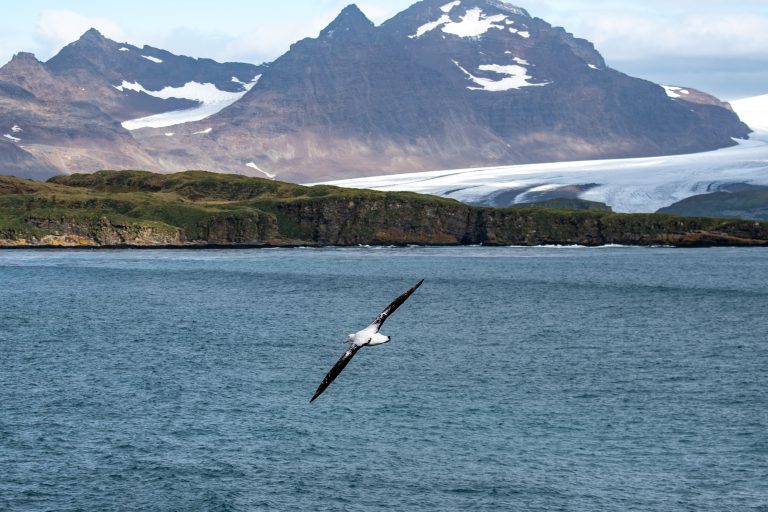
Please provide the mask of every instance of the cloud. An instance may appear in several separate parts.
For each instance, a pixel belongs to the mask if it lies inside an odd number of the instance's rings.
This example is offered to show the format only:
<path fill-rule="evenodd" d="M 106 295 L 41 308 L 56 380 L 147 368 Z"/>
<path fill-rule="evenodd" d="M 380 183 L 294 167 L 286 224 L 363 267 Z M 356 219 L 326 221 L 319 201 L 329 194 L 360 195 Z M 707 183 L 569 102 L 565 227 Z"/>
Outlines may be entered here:
<path fill-rule="evenodd" d="M 330 12 L 316 16 L 302 23 L 294 23 L 287 21 L 264 24 L 248 32 L 232 38 L 231 42 L 222 49 L 223 53 L 237 59 L 249 59 L 255 61 L 273 60 L 287 51 L 292 44 L 307 37 L 317 37 L 321 30 L 327 26 L 338 14 L 337 12 Z"/>
<path fill-rule="evenodd" d="M 714 94 L 722 99 L 730 100 L 759 95 L 768 93 L 768 56 L 750 59 L 735 58 L 731 56 L 718 58 L 709 57 L 677 57 L 671 56 L 664 59 L 645 59 L 613 62 L 616 68 L 631 75 L 641 77 L 657 83 L 690 87 Z"/>
<path fill-rule="evenodd" d="M 573 30 L 578 30 L 579 36 L 588 38 L 610 59 L 628 59 L 653 56 L 664 56 L 668 55 L 698 57 L 708 56 L 715 57 L 735 56 L 744 57 L 764 55 L 768 44 L 768 16 L 752 14 L 717 14 L 711 13 L 668 18 L 634 15 L 616 15 L 604 14 L 582 19 Z"/>
<path fill-rule="evenodd" d="M 49 51 L 53 51 L 76 40 L 90 28 L 95 28 L 108 38 L 119 41 L 125 40 L 125 34 L 121 27 L 113 21 L 105 18 L 90 18 L 68 10 L 43 10 L 40 14 L 36 29 L 36 34 L 40 47 Z"/>
<path fill-rule="evenodd" d="M 287 51 L 291 45 L 302 39 L 309 37 L 317 37 L 321 30 L 334 20 L 349 0 L 331 0 L 315 4 L 312 14 L 307 13 L 298 21 L 294 19 L 287 20 L 270 19 L 268 23 L 256 21 L 251 30 L 238 34 L 219 32 L 211 32 L 185 27 L 179 27 L 172 30 L 164 37 L 143 41 L 174 51 L 180 51 L 199 56 L 204 56 L 222 60 L 235 60 L 251 62 L 262 62 L 274 60 Z M 359 4 L 360 8 L 374 23 L 379 24 L 401 11 L 403 6 L 390 4 L 383 6 L 371 0 Z M 407 3 L 411 0 L 397 0 Z"/>
<path fill-rule="evenodd" d="M 291 45 L 307 37 L 317 37 L 321 31 L 337 17 L 340 11 L 334 6 L 329 6 L 319 12 L 298 22 L 294 20 L 271 20 L 267 23 L 254 24 L 251 30 L 238 34 L 217 33 L 188 28 L 178 28 L 173 30 L 157 44 L 166 49 L 173 51 L 183 48 L 188 52 L 196 52 L 195 55 L 210 57 L 219 60 L 257 62 L 271 61 L 288 51 Z M 378 13 L 385 12 L 378 9 Z"/>
<path fill-rule="evenodd" d="M 577 36 L 591 40 L 608 60 L 620 60 L 659 57 L 668 55 L 698 57 L 707 56 L 718 57 L 730 55 L 737 57 L 762 57 L 768 45 L 768 11 L 765 0 L 742 0 L 736 7 L 732 0 L 679 0 L 671 3 L 667 0 L 647 0 L 633 3 L 617 0 L 572 0 L 566 3 L 554 3 L 545 0 L 536 5 L 536 12 L 531 13 L 557 25 L 561 25 Z"/>

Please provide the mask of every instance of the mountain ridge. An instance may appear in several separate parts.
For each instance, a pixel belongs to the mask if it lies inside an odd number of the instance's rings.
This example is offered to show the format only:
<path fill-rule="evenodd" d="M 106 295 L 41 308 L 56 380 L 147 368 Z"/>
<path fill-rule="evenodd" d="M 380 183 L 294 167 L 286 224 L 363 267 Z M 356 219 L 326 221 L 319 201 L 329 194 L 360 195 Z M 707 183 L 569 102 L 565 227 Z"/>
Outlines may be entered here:
<path fill-rule="evenodd" d="M 76 102 L 91 104 L 101 133 L 113 131 L 110 141 L 98 135 L 100 153 L 87 155 L 89 144 L 73 149 L 73 140 L 89 140 L 89 123 L 69 138 L 52 135 L 38 139 L 33 134 L 67 121 L 54 116 L 37 130 L 30 125 L 26 139 L 12 142 L 48 167 L 66 173 L 124 166 L 167 172 L 187 168 L 206 168 L 221 172 L 274 176 L 299 182 L 446 168 L 696 152 L 734 145 L 732 137 L 747 138 L 749 130 L 724 104 L 695 95 L 684 95 L 612 70 L 591 43 L 534 17 L 520 7 L 494 0 L 422 0 L 376 27 L 354 3 L 346 7 L 317 37 L 299 40 L 282 56 L 267 65 L 224 63 L 175 55 L 157 48 L 113 42 L 92 28 L 44 64 L 26 55 L 0 69 L 0 130 L 10 130 L 15 113 L 29 109 L 30 102 L 12 98 L 24 89 L 41 102 L 79 112 Z M 122 123 L 121 130 L 106 118 Z M 13 71 L 23 67 L 27 75 Z"/>

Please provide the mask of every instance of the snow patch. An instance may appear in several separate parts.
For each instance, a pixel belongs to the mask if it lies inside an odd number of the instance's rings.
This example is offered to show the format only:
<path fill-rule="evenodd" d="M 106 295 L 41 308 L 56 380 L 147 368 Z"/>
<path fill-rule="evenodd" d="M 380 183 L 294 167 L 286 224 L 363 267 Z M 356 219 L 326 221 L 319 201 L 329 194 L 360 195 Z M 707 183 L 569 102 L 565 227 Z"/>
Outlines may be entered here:
<path fill-rule="evenodd" d="M 442 28 L 443 32 L 464 38 L 471 37 L 478 37 L 484 34 L 492 28 L 501 29 L 505 26 L 497 24 L 504 21 L 508 18 L 503 14 L 491 16 L 485 16 L 480 7 L 468 10 L 465 15 L 461 17 L 461 21 L 448 23 Z"/>
<path fill-rule="evenodd" d="M 126 47 L 122 47 L 118 49 L 120 50 L 118 51 L 123 52 L 130 52 L 130 49 Z"/>
<path fill-rule="evenodd" d="M 253 169 L 265 175 L 270 179 L 275 179 L 277 176 L 277 174 L 270 173 L 260 168 L 253 162 L 246 163 L 246 167 Z"/>
<path fill-rule="evenodd" d="M 669 86 L 662 85 L 666 92 L 669 97 L 675 99 L 680 98 L 684 95 L 689 95 L 690 91 L 684 89 L 679 87 Z"/>
<path fill-rule="evenodd" d="M 470 90 L 496 92 L 500 92 L 527 87 L 533 87 L 549 85 L 551 82 L 537 83 L 533 83 L 529 81 L 532 77 L 528 74 L 527 68 L 521 65 L 482 65 L 478 67 L 480 71 L 495 73 L 499 75 L 506 75 L 506 77 L 498 80 L 494 80 L 475 76 L 470 73 L 457 62 L 453 61 L 455 65 L 465 73 L 469 79 L 480 87 L 474 87 L 470 86 L 466 88 Z"/>
<path fill-rule="evenodd" d="M 11 129 L 12 132 L 15 133 L 24 132 L 22 131 L 24 130 L 17 125 L 13 125 Z"/>
<path fill-rule="evenodd" d="M 189 82 L 181 87 L 167 87 L 159 91 L 151 91 L 144 88 L 141 84 L 124 81 L 120 86 L 113 86 L 120 91 L 127 90 L 144 93 L 157 98 L 166 99 L 174 98 L 191 100 L 200 103 L 198 107 L 158 114 L 142 118 L 126 121 L 121 125 L 128 130 L 134 130 L 142 128 L 162 128 L 190 122 L 200 121 L 215 114 L 234 103 L 241 98 L 255 85 L 260 75 L 249 84 L 244 84 L 244 91 L 238 92 L 231 92 L 219 90 L 213 83 L 207 83 Z"/>
<path fill-rule="evenodd" d="M 143 55 L 141 55 L 141 57 L 152 62 L 160 64 L 161 63 L 163 63 L 163 60 L 160 59 L 155 57 Z"/>
<path fill-rule="evenodd" d="M 524 59 L 516 57 L 513 60 L 518 64 L 522 66 L 529 66 L 530 64 L 529 62 Z"/>
<path fill-rule="evenodd" d="M 513 28 L 509 28 L 510 33 L 515 34 L 519 36 L 527 39 L 530 38 L 530 33 L 527 31 L 521 31 Z"/>
<path fill-rule="evenodd" d="M 196 132 L 193 133 L 193 135 L 205 135 L 210 134 L 213 130 L 213 128 L 209 127 L 209 128 Z"/>
<path fill-rule="evenodd" d="M 234 76 L 231 78 L 231 82 L 239 84 L 245 88 L 250 88 L 258 82 L 262 76 L 260 73 L 259 75 L 257 75 L 252 79 L 250 83 L 247 83 Z"/>
<path fill-rule="evenodd" d="M 461 4 L 461 0 L 456 0 L 440 7 L 441 10 L 445 13 L 450 13 L 453 9 Z"/>
<path fill-rule="evenodd" d="M 448 15 L 444 15 L 436 21 L 427 23 L 423 25 L 418 28 L 416 34 L 409 36 L 410 39 L 416 38 L 420 38 L 425 34 L 447 23 L 451 23 L 451 19 Z"/>
<path fill-rule="evenodd" d="M 4 137 L 14 142 L 19 142 L 22 140 L 9 134 L 5 134 Z"/>
<path fill-rule="evenodd" d="M 418 38 L 440 27 L 444 33 L 458 36 L 463 38 L 480 37 L 492 28 L 504 30 L 505 25 L 501 23 L 508 20 L 507 16 L 503 14 L 488 16 L 483 13 L 482 9 L 478 8 L 473 8 L 466 11 L 459 21 L 455 22 L 447 15 L 443 15 L 438 20 L 424 24 L 418 28 L 416 34 L 409 36 L 411 38 Z"/>
<path fill-rule="evenodd" d="M 592 64 L 588 64 L 588 67 L 595 70 L 599 70 L 599 67 L 595 66 L 597 65 Z"/>
<path fill-rule="evenodd" d="M 176 134 L 172 132 L 168 132 L 163 134 L 167 137 L 172 137 Z"/>

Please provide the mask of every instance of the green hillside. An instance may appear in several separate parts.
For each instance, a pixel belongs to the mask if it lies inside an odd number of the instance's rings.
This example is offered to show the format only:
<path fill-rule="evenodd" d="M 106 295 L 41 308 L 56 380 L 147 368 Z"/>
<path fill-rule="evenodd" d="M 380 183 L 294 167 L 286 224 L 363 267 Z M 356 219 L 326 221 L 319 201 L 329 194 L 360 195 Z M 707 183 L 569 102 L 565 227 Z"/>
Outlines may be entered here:
<path fill-rule="evenodd" d="M 768 223 L 702 218 L 684 218 L 659 214 L 625 215 L 603 210 L 568 210 L 537 207 L 499 209 L 475 207 L 438 197 L 402 192 L 381 192 L 324 186 L 308 187 L 263 179 L 195 171 L 164 175 L 140 171 L 103 171 L 95 174 L 58 177 L 44 183 L 0 176 L 0 247 L 87 246 L 94 247 L 141 246 L 195 247 L 204 246 L 244 246 L 437 244 L 442 245 L 467 244 L 514 245 L 567 244 L 600 245 L 609 244 L 698 246 L 703 245 L 768 245 Z"/>

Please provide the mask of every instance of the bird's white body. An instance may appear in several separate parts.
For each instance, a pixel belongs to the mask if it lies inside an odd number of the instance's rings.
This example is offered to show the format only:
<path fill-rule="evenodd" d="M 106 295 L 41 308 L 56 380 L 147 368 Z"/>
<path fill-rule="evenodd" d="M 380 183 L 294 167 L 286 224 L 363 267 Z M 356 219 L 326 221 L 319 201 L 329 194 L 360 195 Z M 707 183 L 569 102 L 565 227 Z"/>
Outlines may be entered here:
<path fill-rule="evenodd" d="M 380 334 L 375 326 L 370 326 L 354 334 L 349 335 L 347 342 L 359 347 L 368 346 L 375 346 L 384 344 L 389 342 L 391 337 Z"/>

